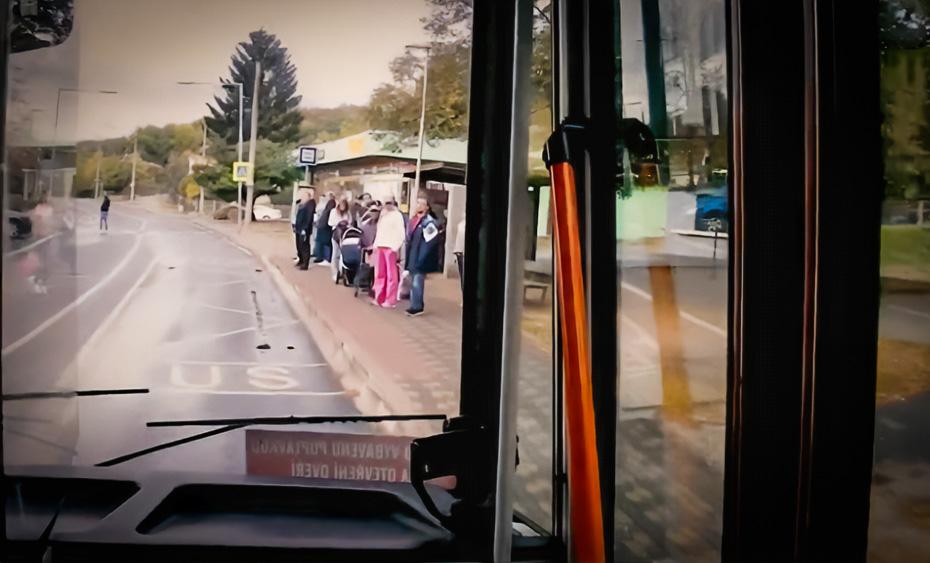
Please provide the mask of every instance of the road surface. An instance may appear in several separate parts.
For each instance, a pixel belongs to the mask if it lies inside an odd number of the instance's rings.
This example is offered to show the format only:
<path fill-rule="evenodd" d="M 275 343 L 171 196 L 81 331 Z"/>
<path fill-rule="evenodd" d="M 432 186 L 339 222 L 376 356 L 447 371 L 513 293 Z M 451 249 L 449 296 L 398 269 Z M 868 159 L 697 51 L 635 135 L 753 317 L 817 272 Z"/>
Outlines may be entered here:
<path fill-rule="evenodd" d="M 146 428 L 145 422 L 157 420 L 299 415 L 352 414 L 358 412 L 306 330 L 298 320 L 260 260 L 227 239 L 184 218 L 148 212 L 131 205 L 115 203 L 110 214 L 110 231 L 98 233 L 94 202 L 77 201 L 78 225 L 75 234 L 65 233 L 27 249 L 23 244 L 8 250 L 4 257 L 3 310 L 3 395 L 51 391 L 147 387 L 149 394 L 4 401 L 4 452 L 6 464 L 94 464 L 153 445 L 201 432 L 209 428 Z M 245 449 L 242 429 L 126 462 L 127 467 L 244 472 Z M 16 266 L 31 253 L 36 253 L 48 267 L 47 294 L 36 293 L 20 276 L 26 272 Z"/>

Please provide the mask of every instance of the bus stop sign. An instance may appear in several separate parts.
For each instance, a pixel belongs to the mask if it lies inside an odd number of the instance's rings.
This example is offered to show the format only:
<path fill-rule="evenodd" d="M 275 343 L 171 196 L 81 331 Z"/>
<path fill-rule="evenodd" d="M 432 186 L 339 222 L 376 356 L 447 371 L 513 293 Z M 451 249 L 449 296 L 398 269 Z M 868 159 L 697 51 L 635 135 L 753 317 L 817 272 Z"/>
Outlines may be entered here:
<path fill-rule="evenodd" d="M 319 160 L 321 160 L 323 156 L 322 151 L 316 147 L 308 146 L 301 146 L 298 150 L 298 164 L 301 166 L 312 166 L 317 164 Z"/>

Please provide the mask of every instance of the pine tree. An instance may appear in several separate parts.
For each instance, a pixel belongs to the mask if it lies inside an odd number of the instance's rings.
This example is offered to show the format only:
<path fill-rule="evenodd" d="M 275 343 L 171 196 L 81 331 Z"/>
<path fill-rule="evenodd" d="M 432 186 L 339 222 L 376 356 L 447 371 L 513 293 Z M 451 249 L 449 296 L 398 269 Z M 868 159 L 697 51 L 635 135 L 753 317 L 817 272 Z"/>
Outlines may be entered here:
<path fill-rule="evenodd" d="M 295 143 L 299 140 L 302 117 L 297 108 L 301 98 L 296 93 L 297 88 L 296 69 L 287 50 L 276 36 L 261 29 L 249 34 L 249 41 L 240 42 L 231 58 L 228 78 L 220 78 L 223 84 L 243 83 L 244 105 L 243 136 L 246 143 L 250 137 L 250 110 L 255 78 L 255 60 L 261 61 L 258 137 L 278 143 Z M 239 118 L 238 113 L 239 97 L 238 86 L 226 87 L 224 97 L 214 96 L 216 105 L 207 104 L 212 116 L 207 118 L 208 127 L 232 145 L 238 141 Z"/>

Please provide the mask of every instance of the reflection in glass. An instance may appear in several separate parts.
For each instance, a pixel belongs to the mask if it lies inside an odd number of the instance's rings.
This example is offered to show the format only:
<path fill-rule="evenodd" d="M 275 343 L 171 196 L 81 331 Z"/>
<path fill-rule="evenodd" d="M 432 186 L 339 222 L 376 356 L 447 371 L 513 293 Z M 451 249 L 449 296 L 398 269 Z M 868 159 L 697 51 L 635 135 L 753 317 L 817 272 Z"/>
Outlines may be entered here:
<path fill-rule="evenodd" d="M 875 445 L 870 517 L 869 558 L 872 563 L 925 560 L 930 549 L 930 450 L 927 446 L 930 406 L 930 182 L 930 162 L 926 152 L 930 142 L 927 107 L 930 102 L 930 39 L 927 34 L 928 15 L 898 2 L 884 1 L 880 17 L 883 43 L 880 92 L 883 115 L 885 188 L 881 232 L 881 303 L 879 324 Z"/>
<path fill-rule="evenodd" d="M 526 203 L 530 211 L 524 267 L 524 298 L 521 321 L 523 338 L 520 346 L 519 400 L 517 416 L 520 463 L 517 468 L 516 479 L 515 510 L 546 530 L 552 533 L 553 413 L 553 294 L 551 227 L 549 204 L 549 176 L 541 157 L 541 149 L 551 131 L 551 2 L 539 1 L 534 16 L 533 59 L 533 91 L 529 138 L 530 149 Z"/>
<path fill-rule="evenodd" d="M 621 0 L 622 93 L 619 108 L 627 126 L 648 126 L 656 143 L 625 143 L 624 176 L 617 199 L 617 256 L 620 275 L 618 323 L 620 336 L 616 519 L 616 551 L 620 561 L 718 561 L 720 556 L 726 380 L 727 252 L 728 211 L 727 188 L 727 110 L 724 5 L 723 0 Z"/>

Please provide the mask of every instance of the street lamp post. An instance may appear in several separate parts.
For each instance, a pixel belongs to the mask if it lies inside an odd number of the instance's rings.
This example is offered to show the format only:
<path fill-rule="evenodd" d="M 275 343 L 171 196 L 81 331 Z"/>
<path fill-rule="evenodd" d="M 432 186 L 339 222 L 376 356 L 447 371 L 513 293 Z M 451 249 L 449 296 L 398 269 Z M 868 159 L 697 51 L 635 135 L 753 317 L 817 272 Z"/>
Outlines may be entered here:
<path fill-rule="evenodd" d="M 244 101 L 243 84 L 238 82 L 219 83 L 209 82 L 187 81 L 180 81 L 176 84 L 183 85 L 197 85 L 220 86 L 224 88 L 236 87 L 238 90 L 238 131 L 237 160 L 241 162 L 243 158 L 243 111 Z M 237 224 L 241 224 L 242 213 L 240 209 L 242 198 L 242 182 L 238 182 L 237 217 Z"/>
<path fill-rule="evenodd" d="M 130 201 L 134 201 L 135 196 L 136 178 L 136 172 L 138 160 L 138 137 L 139 131 L 137 130 L 134 136 L 133 148 L 132 169 L 130 187 Z"/>
<path fill-rule="evenodd" d="M 102 151 L 98 145 L 98 150 L 96 156 L 96 169 L 94 187 L 94 200 L 98 199 L 101 185 L 101 169 Z"/>
<path fill-rule="evenodd" d="M 252 169 L 252 173 L 247 187 L 246 204 L 244 224 L 248 225 L 251 221 L 252 215 L 254 191 L 256 151 L 257 147 L 259 100 L 259 90 L 261 85 L 262 73 L 262 68 L 261 61 L 256 60 L 255 63 L 255 75 L 252 99 L 252 109 L 250 125 L 250 136 L 249 159 Z M 241 230 L 242 224 L 239 225 Z"/>
<path fill-rule="evenodd" d="M 57 95 L 56 110 L 53 134 L 53 142 L 52 153 L 54 158 L 56 154 L 58 139 L 58 129 L 60 117 L 61 102 L 63 93 L 95 93 L 107 95 L 117 95 L 119 92 L 115 90 L 87 90 L 71 88 L 59 88 Z"/>
<path fill-rule="evenodd" d="M 58 133 L 58 129 L 60 117 L 62 94 L 67 92 L 72 93 L 95 93 L 107 95 L 117 95 L 119 92 L 115 90 L 85 90 L 73 88 L 58 88 L 57 97 L 55 119 L 53 132 L 52 155 L 53 162 L 57 155 Z M 54 186 L 54 182 L 55 174 L 53 169 L 50 178 L 48 192 L 51 196 Z"/>
<path fill-rule="evenodd" d="M 425 123 L 426 99 L 428 79 L 428 70 L 430 53 L 431 47 L 424 45 L 407 45 L 405 49 L 412 50 L 421 50 L 425 51 L 423 82 L 420 119 L 419 124 L 418 149 L 415 172 L 414 189 L 411 189 L 408 195 L 408 214 L 412 213 L 414 198 L 417 196 L 415 192 L 419 190 L 421 173 Z"/>

